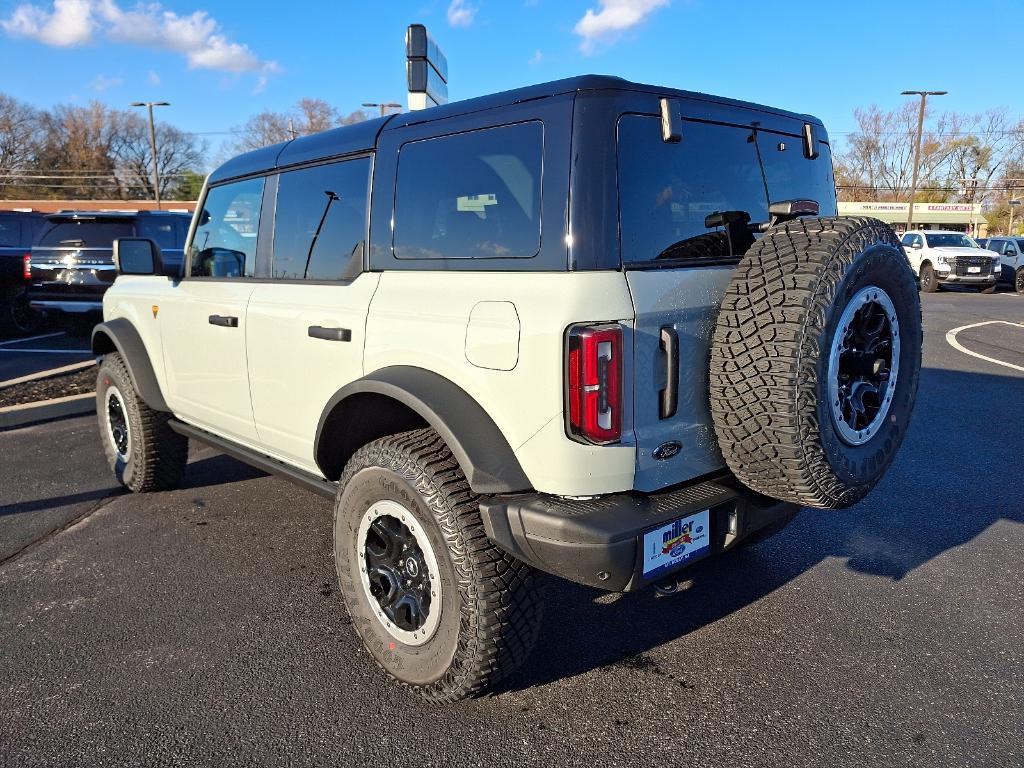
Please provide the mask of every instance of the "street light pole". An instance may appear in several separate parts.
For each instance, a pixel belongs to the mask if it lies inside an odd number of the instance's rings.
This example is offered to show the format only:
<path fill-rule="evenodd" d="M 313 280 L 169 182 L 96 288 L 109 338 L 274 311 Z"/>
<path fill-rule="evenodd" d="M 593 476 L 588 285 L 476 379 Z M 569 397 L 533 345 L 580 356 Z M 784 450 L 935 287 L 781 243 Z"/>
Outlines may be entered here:
<path fill-rule="evenodd" d="M 156 141 L 155 134 L 155 126 L 153 112 L 153 106 L 170 106 L 169 102 L 134 102 L 129 106 L 136 107 L 147 107 L 148 111 L 149 127 L 151 150 L 153 158 L 154 189 L 155 197 L 155 205 L 157 210 L 161 210 L 160 189 L 160 184 Z"/>
<path fill-rule="evenodd" d="M 386 110 L 396 108 L 401 109 L 403 105 L 396 103 L 368 103 L 362 103 L 362 107 L 368 107 L 372 108 L 377 107 L 380 109 L 380 116 L 382 117 L 386 115 Z"/>
<path fill-rule="evenodd" d="M 947 95 L 947 91 L 903 91 L 900 95 L 916 95 L 921 97 L 916 137 L 910 197 L 907 218 L 907 230 L 912 229 L 914 201 L 916 195 L 920 160 L 920 154 L 927 96 Z"/>

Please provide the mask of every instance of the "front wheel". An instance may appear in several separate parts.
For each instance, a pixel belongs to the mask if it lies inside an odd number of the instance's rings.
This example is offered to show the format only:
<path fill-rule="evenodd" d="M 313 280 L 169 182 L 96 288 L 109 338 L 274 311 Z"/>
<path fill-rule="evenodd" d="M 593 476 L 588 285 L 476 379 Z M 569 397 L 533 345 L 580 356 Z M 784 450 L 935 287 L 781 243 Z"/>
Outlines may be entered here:
<path fill-rule="evenodd" d="M 421 429 L 378 439 L 359 449 L 345 467 L 335 505 L 334 550 L 341 591 L 353 624 L 372 657 L 391 676 L 429 701 L 452 701 L 489 693 L 519 666 L 533 646 L 540 624 L 542 604 L 538 572 L 495 547 L 486 537 L 479 513 L 479 501 L 444 441 L 432 429 Z"/>
<path fill-rule="evenodd" d="M 1024 267 L 1018 269 L 1015 275 L 1014 286 L 1016 291 L 1021 294 L 1024 294 Z"/>
<path fill-rule="evenodd" d="M 109 465 L 120 483 L 130 490 L 137 493 L 171 489 L 178 485 L 183 475 L 187 461 L 188 443 L 186 438 L 173 431 L 168 424 L 171 415 L 150 409 L 136 391 L 126 365 L 119 353 L 110 353 L 104 357 L 99 367 L 96 388 L 97 411 L 101 440 Z"/>
<path fill-rule="evenodd" d="M 939 290 L 939 283 L 935 274 L 934 269 L 931 265 L 926 264 L 921 267 L 920 274 L 920 290 L 925 293 L 933 293 Z"/>

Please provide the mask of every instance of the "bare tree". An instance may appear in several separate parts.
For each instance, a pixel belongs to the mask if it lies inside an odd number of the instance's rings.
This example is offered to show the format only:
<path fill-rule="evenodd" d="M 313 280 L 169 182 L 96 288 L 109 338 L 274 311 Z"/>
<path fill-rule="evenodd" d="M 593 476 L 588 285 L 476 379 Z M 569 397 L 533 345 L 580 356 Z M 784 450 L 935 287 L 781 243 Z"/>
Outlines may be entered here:
<path fill-rule="evenodd" d="M 21 189 L 25 178 L 11 178 L 10 172 L 31 166 L 38 151 L 41 140 L 40 121 L 40 113 L 30 106 L 4 94 L 0 94 L 0 193 L 9 194 Z"/>
<path fill-rule="evenodd" d="M 292 110 L 285 112 L 264 111 L 255 115 L 237 130 L 240 136 L 235 146 L 236 151 L 247 151 L 289 140 L 296 137 L 319 132 L 333 127 L 361 122 L 369 118 L 368 114 L 360 110 L 343 115 L 334 107 L 322 99 L 303 98 L 298 101 Z"/>
<path fill-rule="evenodd" d="M 147 121 L 134 112 L 120 115 L 120 133 L 112 151 L 116 166 L 118 178 L 123 179 L 127 196 L 146 199 L 154 197 L 152 172 L 153 161 Z M 180 186 L 187 172 L 202 166 L 205 145 L 197 141 L 193 136 L 165 123 L 157 123 L 155 127 L 157 150 L 157 163 L 161 184 L 161 196 L 166 198 L 171 189 Z"/>

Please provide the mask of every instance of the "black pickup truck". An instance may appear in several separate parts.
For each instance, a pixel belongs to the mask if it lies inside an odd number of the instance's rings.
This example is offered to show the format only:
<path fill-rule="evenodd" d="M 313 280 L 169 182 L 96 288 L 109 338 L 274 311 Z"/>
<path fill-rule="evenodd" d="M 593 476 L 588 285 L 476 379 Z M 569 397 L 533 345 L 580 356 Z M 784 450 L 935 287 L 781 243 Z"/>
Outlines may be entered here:
<path fill-rule="evenodd" d="M 34 211 L 0 211 L 0 334 L 25 333 L 33 330 L 38 321 L 38 315 L 31 310 L 26 297 L 27 267 L 31 246 L 42 229 L 45 222 L 43 215 Z"/>
<path fill-rule="evenodd" d="M 192 217 L 186 213 L 154 211 L 94 212 L 64 212 L 47 216 L 42 233 L 31 249 L 31 274 L 28 292 L 31 307 L 47 315 L 56 315 L 68 332 L 86 334 L 98 320 L 102 309 L 102 296 L 116 276 L 112 255 L 112 242 L 120 237 L 141 237 L 153 240 L 161 248 L 165 273 L 174 276 L 180 272 L 183 256 L 183 246 Z"/>

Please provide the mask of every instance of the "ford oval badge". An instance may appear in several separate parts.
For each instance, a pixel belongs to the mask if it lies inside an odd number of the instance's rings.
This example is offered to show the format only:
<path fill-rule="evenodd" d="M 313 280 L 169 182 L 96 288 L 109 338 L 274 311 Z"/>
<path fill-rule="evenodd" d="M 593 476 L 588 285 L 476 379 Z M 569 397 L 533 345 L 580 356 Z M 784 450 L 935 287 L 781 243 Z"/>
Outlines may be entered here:
<path fill-rule="evenodd" d="M 658 446 L 652 453 L 653 457 L 657 460 L 666 460 L 675 456 L 680 452 L 682 445 L 679 441 L 668 441 Z"/>

